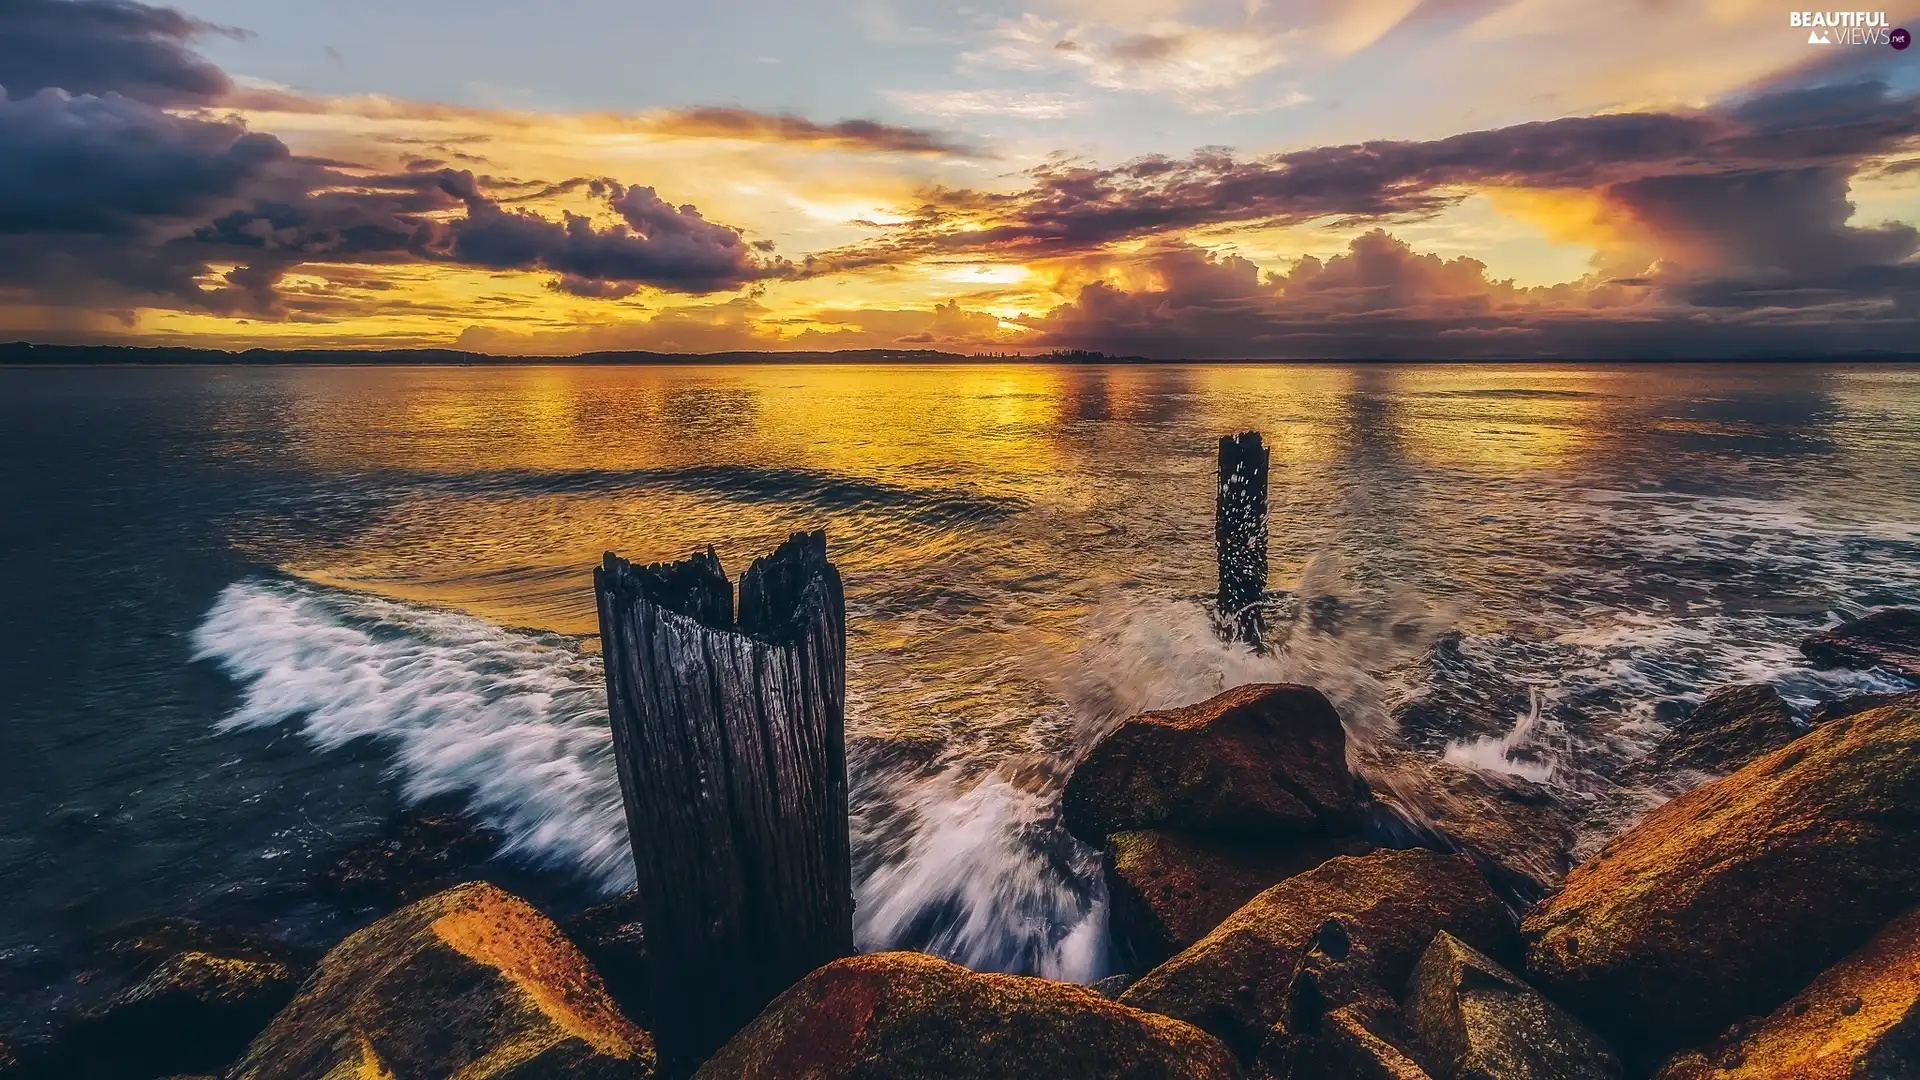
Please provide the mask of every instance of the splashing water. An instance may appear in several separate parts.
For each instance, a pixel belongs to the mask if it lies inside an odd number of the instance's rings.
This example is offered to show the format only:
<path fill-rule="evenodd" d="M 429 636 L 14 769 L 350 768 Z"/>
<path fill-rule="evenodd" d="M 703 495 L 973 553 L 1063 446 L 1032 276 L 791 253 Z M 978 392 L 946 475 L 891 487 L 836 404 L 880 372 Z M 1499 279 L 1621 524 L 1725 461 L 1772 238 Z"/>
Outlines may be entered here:
<path fill-rule="evenodd" d="M 601 664 L 558 636 L 513 633 L 467 615 L 290 583 L 242 582 L 225 588 L 194 635 L 195 659 L 212 659 L 246 688 L 240 706 L 219 724 L 226 731 L 297 720 L 306 739 L 324 751 L 367 737 L 388 745 L 405 798 L 414 803 L 444 793 L 464 793 L 475 816 L 505 833 L 509 852 L 537 865 L 569 868 L 609 891 L 630 887 L 633 879 L 606 715 Z"/>
<path fill-rule="evenodd" d="M 1033 687 L 1047 700 L 1015 747 L 972 743 L 958 730 L 916 762 L 855 751 L 851 764 L 857 942 L 863 950 L 915 947 L 972 967 L 1087 982 L 1108 973 L 1108 902 L 1098 854 L 1067 833 L 1060 819 L 1060 795 L 1073 764 L 1122 720 L 1143 711 L 1187 705 L 1246 682 L 1294 682 L 1318 687 L 1334 703 L 1347 727 L 1351 759 L 1401 737 L 1392 710 L 1436 674 L 1418 663 L 1461 617 L 1458 605 L 1433 605 L 1405 590 L 1355 596 L 1336 559 L 1312 559 L 1298 582 L 1268 600 L 1269 651 L 1259 652 L 1219 637 L 1205 601 L 1161 598 L 1098 604 L 1084 619 L 1076 647 L 1027 651 L 996 674 L 995 694 Z M 245 687 L 241 705 L 219 724 L 224 731 L 297 721 L 302 736 L 322 750 L 367 737 L 386 745 L 406 799 L 461 793 L 476 817 L 506 834 L 509 855 L 581 876 L 609 894 L 632 887 L 633 875 L 607 725 L 601 663 L 564 636 L 506 629 L 471 616 L 297 582 L 253 580 L 227 587 L 194 635 L 195 658 L 214 660 Z M 1465 635 L 1454 654 L 1467 683 L 1503 678 L 1525 684 L 1527 706 L 1501 735 L 1449 739 L 1434 751 L 1456 765 L 1548 784 L 1570 799 L 1599 785 L 1595 761 L 1624 760 L 1660 730 L 1644 703 L 1683 685 L 1641 641 L 1647 634 L 1704 633 L 1620 622 L 1613 631 L 1576 630 L 1551 641 L 1523 641 L 1503 634 Z M 1715 672 L 1779 676 L 1788 664 L 1785 646 L 1736 644 L 1714 654 Z M 873 726 L 856 659 L 849 676 L 849 735 Z M 1823 682 L 1877 685 L 1882 677 L 1822 672 Z M 1783 676 L 1797 687 L 1808 677 L 1801 668 Z"/>
<path fill-rule="evenodd" d="M 1521 756 L 1543 732 L 1542 701 L 1538 687 L 1529 687 L 1529 708 L 1505 735 L 1448 741 L 1442 757 L 1449 762 L 1486 772 L 1507 774 L 1542 784 L 1551 782 L 1556 772 L 1556 762 L 1552 758 L 1542 759 L 1537 756 Z"/>

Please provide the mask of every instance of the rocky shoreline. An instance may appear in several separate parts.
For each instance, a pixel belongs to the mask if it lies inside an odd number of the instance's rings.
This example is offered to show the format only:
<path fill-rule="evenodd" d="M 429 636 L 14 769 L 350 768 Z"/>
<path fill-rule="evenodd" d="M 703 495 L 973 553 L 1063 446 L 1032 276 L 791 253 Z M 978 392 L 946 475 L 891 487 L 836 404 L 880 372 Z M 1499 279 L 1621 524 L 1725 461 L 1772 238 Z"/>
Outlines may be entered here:
<path fill-rule="evenodd" d="M 1895 1080 L 1920 1076 L 1920 692 L 1841 698 L 1799 718 L 1767 686 L 1726 686 L 1681 718 L 1627 776 L 1673 797 L 1576 865 L 1577 813 L 1526 780 L 1444 761 L 1413 740 L 1349 746 L 1335 707 L 1310 686 L 1238 686 L 1204 703 L 1127 719 L 1087 752 L 1067 778 L 1061 813 L 1069 831 L 1104 854 L 1114 943 L 1129 972 L 1092 988 L 1019 976 L 979 974 L 919 953 L 877 953 L 829 963 L 790 988 L 698 1070 L 700 1080 L 819 1080 L 1023 1077 L 1242 1080 Z M 40 1037 L 0 1044 L 0 1080 L 152 1080 L 175 1075 L 247 1080 L 639 1078 L 655 1075 L 644 940 L 630 897 L 586 909 L 483 881 L 500 838 L 431 808 L 333 861 L 313 890 L 363 925 L 324 952 L 241 931 L 171 919 L 130 928 L 9 978 L 60 980 L 60 1014 Z M 1811 638 L 1802 649 L 1815 664 L 1882 668 L 1920 683 L 1920 611 L 1892 608 Z M 1431 711 L 1401 719 L 1409 732 L 1433 725 Z"/>

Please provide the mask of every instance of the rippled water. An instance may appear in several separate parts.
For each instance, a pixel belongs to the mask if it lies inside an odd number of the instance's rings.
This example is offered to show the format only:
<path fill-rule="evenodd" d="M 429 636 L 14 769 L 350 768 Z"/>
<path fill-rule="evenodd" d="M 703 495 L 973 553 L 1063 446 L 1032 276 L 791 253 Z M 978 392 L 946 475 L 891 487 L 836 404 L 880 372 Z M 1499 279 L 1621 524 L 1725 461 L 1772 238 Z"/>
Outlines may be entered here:
<path fill-rule="evenodd" d="M 658 561 L 712 542 L 735 573 L 794 529 L 824 526 L 847 586 L 860 943 L 926 947 L 975 965 L 1089 979 L 1104 971 L 1104 899 L 1094 858 L 1053 822 L 1061 760 L 1115 718 L 1260 678 L 1321 684 L 1362 739 L 1407 695 L 1517 687 L 1511 730 L 1429 746 L 1459 761 L 1532 775 L 1576 800 L 1656 738 L 1672 708 L 1728 680 L 1771 679 L 1799 703 L 1885 678 L 1811 672 L 1794 643 L 1842 615 L 1920 598 L 1920 368 L 1448 366 L 376 368 L 0 371 L 0 443 L 6 462 L 0 569 L 0 872 L 14 893 L 0 910 L 0 949 L 55 940 L 132 918 L 229 904 L 304 879 L 314 859 L 411 801 L 450 796 L 505 833 L 515 862 L 609 892 L 632 880 L 607 735 L 589 573 L 603 550 Z M 1272 559 L 1287 647 L 1263 657 L 1217 642 L 1197 598 L 1212 592 L 1213 439 L 1252 426 L 1274 445 Z M 1422 658 L 1450 630 L 1461 636 L 1443 664 Z"/>

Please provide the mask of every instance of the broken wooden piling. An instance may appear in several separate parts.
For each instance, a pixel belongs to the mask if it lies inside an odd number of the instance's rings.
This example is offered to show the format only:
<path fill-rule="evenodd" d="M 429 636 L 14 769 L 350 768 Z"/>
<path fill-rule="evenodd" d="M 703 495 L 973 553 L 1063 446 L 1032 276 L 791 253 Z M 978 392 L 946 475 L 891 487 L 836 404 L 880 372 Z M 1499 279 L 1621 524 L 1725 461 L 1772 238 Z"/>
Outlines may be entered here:
<path fill-rule="evenodd" d="M 771 556 L 755 561 L 741 578 L 736 616 L 733 589 L 711 549 L 680 562 L 637 567 L 609 553 L 595 578 L 615 754 L 636 868 L 638 901 L 649 958 L 654 1034 L 663 1078 L 683 1079 L 779 994 L 813 969 L 854 952 L 844 732 L 845 622 L 841 580 L 827 557 L 824 532 L 796 533 Z"/>
<path fill-rule="evenodd" d="M 1270 453 L 1258 432 L 1250 431 L 1222 437 L 1219 442 L 1215 541 L 1218 570 L 1217 612 L 1223 634 L 1258 648 L 1264 647 L 1264 616 L 1260 606 L 1268 576 L 1268 480 Z"/>

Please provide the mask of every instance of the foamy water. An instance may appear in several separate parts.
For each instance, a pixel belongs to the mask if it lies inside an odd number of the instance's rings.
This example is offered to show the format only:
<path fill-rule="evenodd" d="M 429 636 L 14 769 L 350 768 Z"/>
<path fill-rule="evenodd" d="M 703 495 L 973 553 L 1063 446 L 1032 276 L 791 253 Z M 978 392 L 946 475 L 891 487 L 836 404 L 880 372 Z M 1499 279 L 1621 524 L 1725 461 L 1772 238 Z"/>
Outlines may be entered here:
<path fill-rule="evenodd" d="M 1807 632 L 1880 605 L 1920 602 L 1920 368 L 1423 366 L 1005 367 L 263 369 L 4 373 L 0 441 L 43 514 L 3 567 L 14 628 L 0 655 L 16 703 L 0 747 L 22 780 L 0 794 L 0 876 L 27 884 L 0 913 L 0 947 L 214 907 L 243 920 L 292 895 L 403 802 L 446 796 L 504 833 L 515 862 L 606 893 L 632 881 L 605 721 L 587 570 L 609 549 L 640 560 L 671 559 L 713 542 L 734 572 L 796 529 L 823 527 L 848 588 L 849 686 L 860 943 L 925 947 L 978 966 L 1091 978 L 1103 972 L 1106 904 L 1096 858 L 1058 826 L 1058 791 L 1072 759 L 1121 718 L 1254 681 L 1305 681 L 1337 703 L 1355 743 L 1398 736 L 1395 709 L 1472 707 L 1481 723 L 1418 734 L 1417 751 L 1536 780 L 1581 806 L 1613 797 L 1611 777 L 1718 684 L 1768 680 L 1801 709 L 1840 692 L 1897 686 L 1882 674 L 1814 672 L 1795 648 Z M 1222 643 L 1200 598 L 1213 592 L 1214 453 L 1219 435 L 1251 427 L 1272 444 L 1270 653 Z"/>

